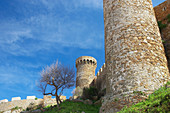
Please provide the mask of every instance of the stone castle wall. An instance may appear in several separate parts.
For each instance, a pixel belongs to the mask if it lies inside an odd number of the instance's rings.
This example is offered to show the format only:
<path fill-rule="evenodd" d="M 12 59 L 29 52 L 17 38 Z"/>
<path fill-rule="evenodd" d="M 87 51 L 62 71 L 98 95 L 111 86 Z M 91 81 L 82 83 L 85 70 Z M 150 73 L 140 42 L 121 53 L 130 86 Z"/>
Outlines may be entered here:
<path fill-rule="evenodd" d="M 166 83 L 169 79 L 169 72 L 167 66 L 167 61 L 165 56 L 164 49 L 153 9 L 152 2 L 151 0 L 121 0 L 103 0 L 104 12 L 105 36 L 105 61 L 107 69 L 106 90 L 107 93 L 104 99 L 104 103 L 102 105 L 100 112 L 111 113 L 119 111 L 125 105 L 120 106 L 116 106 L 113 104 L 115 96 L 119 95 L 118 97 L 123 96 L 120 94 L 126 94 L 130 95 L 134 91 L 141 91 L 145 92 L 149 91 L 153 91 L 161 86 Z M 120 103 L 124 101 L 120 100 Z"/>
<path fill-rule="evenodd" d="M 162 29 L 161 31 L 161 35 L 165 49 L 166 56 L 167 58 L 169 70 L 170 68 L 170 22 L 168 22 L 168 17 L 167 19 L 168 13 L 170 16 L 170 0 L 168 0 L 164 2 L 155 7 L 154 6 L 155 15 L 157 19 L 157 21 L 162 21 L 162 23 L 167 25 L 166 28 Z"/>
<path fill-rule="evenodd" d="M 165 21 L 168 14 L 170 14 L 170 5 L 169 7 L 170 3 L 170 0 L 168 0 L 164 2 L 155 7 L 154 8 L 156 19 L 159 21 L 163 21 L 163 23 L 167 23 Z"/>
<path fill-rule="evenodd" d="M 22 107 L 22 111 L 23 109 L 26 110 L 26 108 L 32 105 L 37 106 L 35 105 L 40 105 L 45 106 L 52 105 L 56 104 L 56 100 L 55 98 L 51 98 L 51 96 L 44 96 L 44 97 L 43 99 L 39 99 L 35 100 L 35 96 L 30 96 L 29 98 L 22 100 L 21 101 L 21 97 L 15 97 L 11 99 L 13 101 L 8 102 L 8 100 L 6 99 L 0 101 L 0 112 L 5 111 L 7 111 L 11 109 L 17 107 L 15 106 Z M 66 96 L 61 96 L 61 98 L 60 96 L 61 100 L 65 100 L 66 98 Z M 31 97 L 33 98 L 30 98 Z"/>
<path fill-rule="evenodd" d="M 96 82 L 95 87 L 100 91 L 104 90 L 106 87 L 106 73 L 107 75 L 106 69 L 106 65 L 104 64 L 100 70 L 98 72 L 96 76 Z"/>

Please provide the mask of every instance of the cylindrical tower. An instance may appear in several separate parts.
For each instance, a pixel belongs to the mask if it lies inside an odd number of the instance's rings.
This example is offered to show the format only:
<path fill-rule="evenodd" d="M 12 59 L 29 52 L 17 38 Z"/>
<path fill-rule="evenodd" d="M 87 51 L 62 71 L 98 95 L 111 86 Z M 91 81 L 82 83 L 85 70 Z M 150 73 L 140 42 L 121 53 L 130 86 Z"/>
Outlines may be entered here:
<path fill-rule="evenodd" d="M 76 62 L 77 73 L 76 80 L 76 87 L 79 87 L 83 89 L 85 87 L 89 87 L 89 86 L 94 79 L 95 77 L 95 70 L 97 66 L 97 62 L 96 59 L 90 56 L 82 56 L 78 58 L 77 57 Z"/>
<path fill-rule="evenodd" d="M 107 69 L 107 77 L 106 86 L 107 96 L 105 97 L 105 101 L 102 106 L 103 111 L 108 113 L 113 112 L 119 111 L 119 110 L 123 105 L 116 108 L 116 105 L 112 106 L 113 98 L 111 100 L 111 95 L 116 96 L 114 95 L 119 95 L 127 93 L 131 93 L 134 91 L 152 91 L 159 88 L 161 86 L 166 83 L 169 78 L 169 74 L 167 66 L 167 61 L 164 53 L 164 49 L 162 43 L 161 38 L 157 24 L 151 0 L 103 0 L 104 12 L 105 36 L 105 61 Z M 105 106 L 107 108 L 104 110 Z"/>

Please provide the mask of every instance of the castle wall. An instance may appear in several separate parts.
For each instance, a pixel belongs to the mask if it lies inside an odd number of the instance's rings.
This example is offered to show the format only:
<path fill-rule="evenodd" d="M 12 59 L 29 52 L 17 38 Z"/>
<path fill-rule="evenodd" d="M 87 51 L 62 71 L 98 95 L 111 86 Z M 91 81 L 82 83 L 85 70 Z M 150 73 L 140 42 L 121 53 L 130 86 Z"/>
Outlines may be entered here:
<path fill-rule="evenodd" d="M 106 73 L 107 75 L 106 69 L 106 65 L 104 64 L 100 70 L 98 72 L 96 76 L 96 86 L 99 91 L 101 91 L 105 89 L 106 87 Z"/>
<path fill-rule="evenodd" d="M 24 99 L 26 100 L 17 100 L 9 102 L 0 103 L 0 113 L 2 111 L 6 111 L 16 107 L 16 106 L 21 107 L 23 107 L 21 108 L 26 110 L 27 107 L 31 105 L 29 104 L 33 104 L 34 102 L 34 105 L 38 105 L 43 104 L 43 99 L 33 100 L 28 100 Z"/>
<path fill-rule="evenodd" d="M 162 3 L 155 7 L 154 8 L 156 19 L 159 21 L 163 21 L 163 23 L 166 23 L 165 20 L 168 14 L 170 14 L 170 0 L 166 0 L 166 1 Z"/>
<path fill-rule="evenodd" d="M 12 97 L 12 101 L 8 102 L 9 101 L 3 102 L 3 100 L 0 104 L 0 112 L 5 111 L 12 110 L 10 109 L 17 107 L 15 106 L 22 107 L 22 111 L 24 108 L 24 110 L 31 105 L 36 106 L 36 105 L 40 105 L 45 106 L 52 105 L 56 104 L 56 100 L 55 98 L 51 98 L 51 96 L 44 96 L 44 97 L 43 99 L 39 99 L 35 100 L 36 99 L 30 99 L 31 97 L 28 98 L 23 100 L 18 99 L 16 99 L 21 97 L 13 98 Z M 62 100 L 66 100 L 66 96 L 61 96 L 60 99 Z"/>
<path fill-rule="evenodd" d="M 107 93 L 104 99 L 104 103 L 102 105 L 100 112 L 111 113 L 119 111 L 125 105 L 120 106 L 116 106 L 112 104 L 116 95 L 120 95 L 117 97 L 123 98 L 122 95 L 127 94 L 133 93 L 133 91 L 141 91 L 145 92 L 150 91 L 157 89 L 164 84 L 169 80 L 169 72 L 167 66 L 167 62 L 164 51 L 164 48 L 162 44 L 161 38 L 157 24 L 151 0 L 121 0 L 103 0 L 104 12 L 105 36 L 105 61 L 107 69 L 106 89 Z M 121 102 L 124 100 L 120 100 L 120 104 Z"/>
<path fill-rule="evenodd" d="M 162 21 L 162 23 L 168 25 L 163 29 L 161 31 L 161 35 L 165 49 L 166 56 L 167 58 L 169 71 L 170 69 L 170 22 L 168 22 L 168 18 L 167 17 L 169 13 L 170 15 L 170 0 L 168 0 L 164 2 L 155 7 L 154 6 L 155 15 L 157 19 L 157 21 Z"/>

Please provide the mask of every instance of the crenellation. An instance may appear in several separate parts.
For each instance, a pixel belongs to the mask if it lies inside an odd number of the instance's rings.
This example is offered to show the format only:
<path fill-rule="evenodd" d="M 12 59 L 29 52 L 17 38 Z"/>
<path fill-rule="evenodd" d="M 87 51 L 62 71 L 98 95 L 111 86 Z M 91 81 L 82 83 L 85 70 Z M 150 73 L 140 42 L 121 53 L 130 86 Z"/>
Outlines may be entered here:
<path fill-rule="evenodd" d="M 26 99 L 31 99 L 35 100 L 36 96 L 27 96 Z"/>
<path fill-rule="evenodd" d="M 16 101 L 21 100 L 21 97 L 13 97 L 11 101 Z"/>
<path fill-rule="evenodd" d="M 42 99 L 36 99 L 35 100 L 36 96 L 27 96 L 27 99 L 25 99 L 21 100 L 21 97 L 14 97 L 10 100 L 12 101 L 7 102 L 9 101 L 7 99 L 1 100 L 0 101 L 0 112 L 7 111 L 11 109 L 17 107 L 15 106 L 22 107 L 22 109 L 20 110 L 26 109 L 30 104 L 34 104 L 35 106 L 38 105 L 43 105 L 44 107 L 49 105 L 53 105 L 56 104 L 56 100 L 55 98 L 51 98 L 51 96 L 44 96 L 44 98 Z M 66 100 L 66 96 L 60 96 L 60 99 L 63 100 L 61 101 Z"/>
<path fill-rule="evenodd" d="M 95 66 L 97 65 L 97 63 L 96 59 L 93 58 L 89 56 L 85 56 L 81 57 L 80 56 L 77 60 L 76 58 L 76 68 L 79 64 L 80 65 L 84 63 L 87 64 L 85 63 L 90 64 L 91 64 Z"/>

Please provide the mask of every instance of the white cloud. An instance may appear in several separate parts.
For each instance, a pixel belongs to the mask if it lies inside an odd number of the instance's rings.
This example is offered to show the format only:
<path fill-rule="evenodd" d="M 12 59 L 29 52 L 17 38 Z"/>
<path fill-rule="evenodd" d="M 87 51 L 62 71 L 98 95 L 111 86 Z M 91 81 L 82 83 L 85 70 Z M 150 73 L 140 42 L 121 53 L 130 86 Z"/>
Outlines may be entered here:
<path fill-rule="evenodd" d="M 70 20 L 72 19 L 67 20 L 67 17 L 61 18 L 58 17 L 50 14 L 48 15 L 49 14 L 45 15 L 40 15 L 24 19 L 24 20 L 20 22 L 16 21 L 10 24 L 11 23 L 7 21 L 6 23 L 0 23 L 1 27 L 0 28 L 1 37 L 0 38 L 0 50 L 2 50 L 11 54 L 16 55 L 25 55 L 29 56 L 41 50 L 49 50 L 49 52 L 51 48 L 54 48 L 60 51 L 64 47 L 76 47 L 86 49 L 90 48 L 99 49 L 101 48 L 102 42 L 98 42 L 104 37 L 102 37 L 102 33 L 97 33 L 99 32 L 91 29 L 95 29 L 95 27 L 89 27 L 89 24 L 80 20 Z"/>
<path fill-rule="evenodd" d="M 56 9 L 54 8 L 59 7 L 61 8 L 62 6 L 64 11 L 65 10 L 69 12 L 72 11 L 70 12 L 77 10 L 79 8 L 87 8 L 102 9 L 103 7 L 103 0 L 54 0 L 56 1 L 52 0 L 40 0 L 36 2 L 34 1 L 36 0 L 31 0 L 31 3 L 34 4 L 41 4 L 39 3 L 43 4 L 48 10 Z"/>
<path fill-rule="evenodd" d="M 103 7 L 103 0 L 73 0 L 75 5 L 75 6 L 84 7 L 93 8 L 102 9 Z"/>

